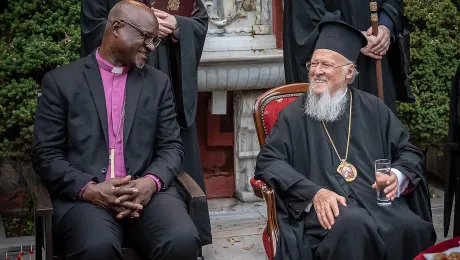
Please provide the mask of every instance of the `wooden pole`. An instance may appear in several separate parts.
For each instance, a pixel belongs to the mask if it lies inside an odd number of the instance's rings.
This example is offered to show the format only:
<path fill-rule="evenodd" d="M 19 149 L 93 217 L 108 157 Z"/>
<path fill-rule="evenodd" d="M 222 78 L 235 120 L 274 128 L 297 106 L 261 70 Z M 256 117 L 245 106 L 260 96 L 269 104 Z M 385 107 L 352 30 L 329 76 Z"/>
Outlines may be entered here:
<path fill-rule="evenodd" d="M 273 29 L 276 39 L 276 48 L 282 49 L 283 47 L 283 10 L 283 0 L 272 0 L 272 7 Z"/>
<path fill-rule="evenodd" d="M 377 59 L 379 60 L 376 60 L 376 79 L 377 83 L 378 97 L 382 100 L 384 100 L 383 86 L 382 71 L 381 59 Z M 377 37 L 378 31 L 378 19 L 377 6 L 377 2 L 371 0 L 370 5 L 371 16 L 372 28 L 372 34 Z"/>

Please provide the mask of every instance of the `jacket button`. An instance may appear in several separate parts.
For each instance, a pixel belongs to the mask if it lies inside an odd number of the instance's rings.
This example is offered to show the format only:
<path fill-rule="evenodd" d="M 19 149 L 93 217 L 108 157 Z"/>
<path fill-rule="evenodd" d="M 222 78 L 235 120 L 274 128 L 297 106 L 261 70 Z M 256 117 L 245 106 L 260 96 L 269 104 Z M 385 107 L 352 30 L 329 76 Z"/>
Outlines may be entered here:
<path fill-rule="evenodd" d="M 101 173 L 104 174 L 108 173 L 107 172 L 107 168 L 103 168 L 102 170 L 101 168 Z"/>
<path fill-rule="evenodd" d="M 292 208 L 292 204 L 290 203 L 288 203 L 288 207 L 291 208 Z"/>
<path fill-rule="evenodd" d="M 299 210 L 296 209 L 295 212 L 297 214 L 301 213 L 299 211 Z"/>

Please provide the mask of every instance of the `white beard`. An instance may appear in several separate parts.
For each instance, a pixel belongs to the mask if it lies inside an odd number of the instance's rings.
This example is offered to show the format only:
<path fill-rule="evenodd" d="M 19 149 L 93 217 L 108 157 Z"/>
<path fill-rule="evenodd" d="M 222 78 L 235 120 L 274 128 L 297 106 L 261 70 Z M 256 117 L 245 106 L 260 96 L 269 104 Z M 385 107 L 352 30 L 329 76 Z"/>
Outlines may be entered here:
<path fill-rule="evenodd" d="M 347 102 L 348 98 L 343 96 L 347 88 L 339 88 L 331 97 L 330 90 L 330 85 L 326 92 L 321 95 L 315 94 L 313 90 L 315 89 L 317 83 L 312 82 L 308 88 L 307 97 L 304 106 L 305 114 L 317 120 L 322 120 L 326 122 L 332 122 L 338 120 L 342 114 L 346 107 Z"/>

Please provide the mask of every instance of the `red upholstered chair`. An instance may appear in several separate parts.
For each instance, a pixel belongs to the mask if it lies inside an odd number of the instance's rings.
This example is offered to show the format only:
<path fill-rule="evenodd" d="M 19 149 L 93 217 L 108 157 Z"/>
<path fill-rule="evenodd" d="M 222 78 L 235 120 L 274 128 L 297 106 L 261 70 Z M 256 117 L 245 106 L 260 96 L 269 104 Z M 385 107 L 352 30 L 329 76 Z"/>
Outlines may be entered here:
<path fill-rule="evenodd" d="M 296 99 L 309 88 L 307 83 L 298 83 L 294 84 L 284 85 L 270 90 L 264 93 L 259 97 L 257 99 L 254 106 L 254 121 L 261 149 L 265 143 L 265 139 L 272 129 L 278 118 L 278 113 L 287 105 Z M 262 237 L 264 247 L 269 260 L 273 260 L 276 253 L 276 247 L 279 235 L 279 228 L 276 215 L 275 193 L 265 182 L 251 178 L 250 182 L 256 196 L 265 200 L 267 205 L 267 225 L 263 232 Z"/>

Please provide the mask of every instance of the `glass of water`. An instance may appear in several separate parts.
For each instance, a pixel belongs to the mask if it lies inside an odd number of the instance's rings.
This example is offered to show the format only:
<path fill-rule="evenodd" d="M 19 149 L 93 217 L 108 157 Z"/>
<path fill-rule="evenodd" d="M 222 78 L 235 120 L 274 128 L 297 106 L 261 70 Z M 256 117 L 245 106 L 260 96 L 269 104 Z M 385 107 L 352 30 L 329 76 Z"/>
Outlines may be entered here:
<path fill-rule="evenodd" d="M 375 161 L 376 186 L 377 196 L 377 204 L 380 206 L 390 206 L 391 204 L 391 200 L 387 198 L 385 193 L 384 190 L 388 185 L 387 182 L 390 177 L 391 167 L 391 161 L 387 159 L 379 159 Z"/>

